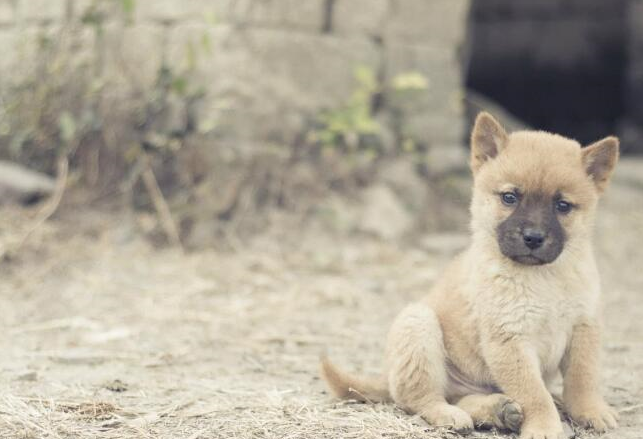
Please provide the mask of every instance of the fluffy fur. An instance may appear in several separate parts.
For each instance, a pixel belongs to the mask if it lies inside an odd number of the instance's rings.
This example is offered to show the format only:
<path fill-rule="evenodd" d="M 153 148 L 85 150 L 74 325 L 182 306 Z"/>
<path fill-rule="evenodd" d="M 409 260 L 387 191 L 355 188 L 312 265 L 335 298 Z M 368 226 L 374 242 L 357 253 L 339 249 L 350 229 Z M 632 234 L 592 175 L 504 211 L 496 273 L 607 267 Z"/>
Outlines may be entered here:
<path fill-rule="evenodd" d="M 562 372 L 564 382 L 563 405 L 568 414 L 579 424 L 601 431 L 616 426 L 616 414 L 604 401 L 599 391 L 600 320 L 600 285 L 591 240 L 597 201 L 607 184 L 618 157 L 618 140 L 612 136 L 584 148 L 575 141 L 551 133 L 528 131 L 508 134 L 490 114 L 482 113 L 476 120 L 471 139 L 471 166 L 474 176 L 474 188 L 471 206 L 471 246 L 455 259 L 424 301 L 410 305 L 399 314 L 392 326 L 387 340 L 385 373 L 381 379 L 358 379 L 341 371 L 326 359 L 322 360 L 322 374 L 336 396 L 367 401 L 393 401 L 408 411 L 420 415 L 431 424 L 465 431 L 477 426 L 491 426 L 521 432 L 521 439 L 558 439 L 564 437 L 561 421 L 549 388 L 553 379 Z M 555 260 L 539 264 L 520 263 L 506 256 L 500 249 L 498 229 L 515 208 L 502 202 L 500 195 L 508 191 L 527 196 L 535 194 L 555 206 L 556 200 L 563 199 L 574 207 L 569 213 L 556 212 L 556 220 L 564 232 L 565 246 Z"/>

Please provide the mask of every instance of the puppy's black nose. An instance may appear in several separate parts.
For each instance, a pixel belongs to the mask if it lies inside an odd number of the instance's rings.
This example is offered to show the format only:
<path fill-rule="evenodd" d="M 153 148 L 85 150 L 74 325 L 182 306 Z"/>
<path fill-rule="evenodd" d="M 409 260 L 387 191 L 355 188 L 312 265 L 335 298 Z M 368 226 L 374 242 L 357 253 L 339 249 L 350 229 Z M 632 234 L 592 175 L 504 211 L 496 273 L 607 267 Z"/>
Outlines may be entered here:
<path fill-rule="evenodd" d="M 545 238 L 545 234 L 539 230 L 531 229 L 525 229 L 523 233 L 523 238 L 525 245 L 529 248 L 533 250 L 541 247 L 544 242 Z"/>

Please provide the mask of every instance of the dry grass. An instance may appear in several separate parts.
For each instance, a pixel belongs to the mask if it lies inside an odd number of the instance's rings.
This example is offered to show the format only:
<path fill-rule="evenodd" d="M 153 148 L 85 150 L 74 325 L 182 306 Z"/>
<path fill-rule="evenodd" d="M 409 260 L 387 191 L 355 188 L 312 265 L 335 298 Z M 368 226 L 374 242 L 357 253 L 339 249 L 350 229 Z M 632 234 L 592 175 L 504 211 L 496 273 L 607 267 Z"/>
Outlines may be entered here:
<path fill-rule="evenodd" d="M 326 350 L 342 364 L 368 373 L 379 371 L 383 337 L 392 318 L 406 302 L 424 295 L 449 257 L 357 237 L 341 239 L 313 230 L 295 234 L 282 225 L 232 252 L 214 251 L 185 255 L 179 251 L 155 249 L 138 237 L 136 218 L 85 212 L 61 217 L 39 229 L 19 255 L 0 266 L 0 438 L 357 438 L 454 438 L 458 435 L 429 427 L 420 419 L 406 414 L 391 405 L 366 405 L 334 401 L 326 392 L 318 376 L 318 355 Z M 643 233 L 643 212 L 630 209 L 643 201 L 640 191 L 617 186 L 612 192 L 601 217 L 598 239 L 606 286 L 607 318 L 605 386 L 608 400 L 622 412 L 622 427 L 609 438 L 639 439 L 642 427 L 643 309 L 640 305 L 643 255 L 639 247 Z M 12 231 L 20 228 L 22 213 L 4 211 L 0 242 L 11 242 Z M 509 437 L 498 432 L 476 433 L 469 437 Z M 591 437 L 587 432 L 579 431 L 579 438 Z"/>

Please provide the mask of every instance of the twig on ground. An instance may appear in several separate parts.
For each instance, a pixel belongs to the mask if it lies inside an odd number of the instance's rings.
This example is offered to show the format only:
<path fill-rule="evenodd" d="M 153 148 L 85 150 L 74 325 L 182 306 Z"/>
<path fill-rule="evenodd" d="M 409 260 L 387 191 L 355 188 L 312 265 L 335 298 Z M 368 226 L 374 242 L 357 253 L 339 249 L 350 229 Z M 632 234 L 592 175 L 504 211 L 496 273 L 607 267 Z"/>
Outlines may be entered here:
<path fill-rule="evenodd" d="M 183 250 L 177 225 L 173 218 L 168 204 L 160 188 L 147 156 L 143 156 L 143 160 L 144 168 L 141 176 L 144 184 L 151 198 L 160 220 L 164 231 L 167 237 L 172 244 Z"/>
<path fill-rule="evenodd" d="M 96 322 L 81 316 L 75 316 L 75 317 L 56 319 L 34 323 L 21 325 L 10 330 L 10 333 L 15 334 L 33 332 L 75 328 L 95 328 L 98 326 Z"/>
<path fill-rule="evenodd" d="M 635 405 L 627 407 L 618 411 L 620 413 L 624 413 L 633 412 L 643 408 L 643 404 L 637 404 L 639 405 Z"/>

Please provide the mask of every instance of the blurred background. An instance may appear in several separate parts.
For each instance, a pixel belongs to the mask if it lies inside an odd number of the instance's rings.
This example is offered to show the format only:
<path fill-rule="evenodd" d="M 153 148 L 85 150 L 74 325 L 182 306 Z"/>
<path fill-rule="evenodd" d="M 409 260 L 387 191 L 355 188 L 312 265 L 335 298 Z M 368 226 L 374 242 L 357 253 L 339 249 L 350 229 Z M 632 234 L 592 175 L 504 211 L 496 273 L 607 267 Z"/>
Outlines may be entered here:
<path fill-rule="evenodd" d="M 0 0 L 0 329 L 0 437 L 382 437 L 444 437 L 392 407 L 350 407 L 332 402 L 317 379 L 316 356 L 327 348 L 357 368 L 378 371 L 380 346 L 391 318 L 406 302 L 424 296 L 449 259 L 466 245 L 471 178 L 468 169 L 468 134 L 473 119 L 482 108 L 496 115 L 508 129 L 544 129 L 588 143 L 613 133 L 621 137 L 623 158 L 598 220 L 597 245 L 608 294 L 608 401 L 627 411 L 618 438 L 633 438 L 641 428 L 641 389 L 643 314 L 640 303 L 643 225 L 643 36 L 643 0 Z"/>
<path fill-rule="evenodd" d="M 468 200 L 466 170 L 468 129 L 482 107 L 495 113 L 511 129 L 528 127 L 553 131 L 587 143 L 609 134 L 620 135 L 626 155 L 642 152 L 641 107 L 643 64 L 643 36 L 639 29 L 643 8 L 638 1 L 617 0 L 477 1 L 224 0 L 220 1 L 55 0 L 39 1 L 5 0 L 0 5 L 0 45 L 5 53 L 1 63 L 0 153 L 2 158 L 50 176 L 42 194 L 53 192 L 58 164 L 69 162 L 66 189 L 76 192 L 83 207 L 111 205 L 156 214 L 146 233 L 156 235 L 157 241 L 190 247 L 214 246 L 225 228 L 245 238 L 264 228 L 275 211 L 303 218 L 325 216 L 326 226 L 398 238 L 429 230 L 462 229 L 467 219 L 457 213 Z M 23 202 L 35 201 L 39 195 L 26 187 L 16 187 Z M 10 174 L 4 184 L 9 192 L 20 183 Z M 399 213 L 391 222 L 378 212 L 378 208 Z"/>

